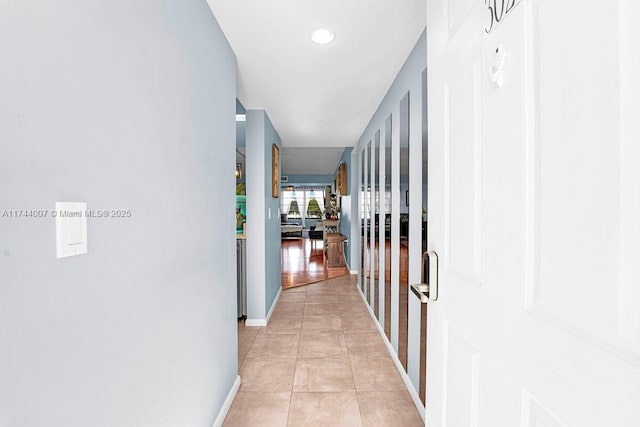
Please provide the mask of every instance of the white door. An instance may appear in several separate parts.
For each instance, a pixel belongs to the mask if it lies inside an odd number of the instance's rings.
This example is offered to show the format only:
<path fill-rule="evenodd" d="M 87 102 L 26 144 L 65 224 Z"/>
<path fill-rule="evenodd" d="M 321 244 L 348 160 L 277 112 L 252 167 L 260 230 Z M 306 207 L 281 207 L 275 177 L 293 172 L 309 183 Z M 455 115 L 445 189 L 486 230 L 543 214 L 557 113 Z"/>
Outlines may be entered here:
<path fill-rule="evenodd" d="M 439 254 L 439 299 L 429 302 L 428 319 L 426 424 L 430 427 L 447 426 L 578 426 L 640 426 L 640 40 L 637 23 L 640 7 L 636 0 L 427 0 L 429 148 L 429 248 Z"/>

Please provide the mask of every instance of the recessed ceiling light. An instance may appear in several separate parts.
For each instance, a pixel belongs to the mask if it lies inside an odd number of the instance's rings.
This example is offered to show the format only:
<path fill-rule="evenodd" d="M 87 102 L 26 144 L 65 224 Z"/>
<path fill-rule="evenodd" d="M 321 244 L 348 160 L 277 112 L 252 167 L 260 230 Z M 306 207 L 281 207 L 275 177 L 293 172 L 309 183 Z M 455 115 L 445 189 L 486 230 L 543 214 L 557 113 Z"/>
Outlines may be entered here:
<path fill-rule="evenodd" d="M 327 29 L 321 28 L 314 30 L 311 34 L 311 40 L 316 43 L 322 45 L 331 43 L 334 39 L 334 33 Z"/>

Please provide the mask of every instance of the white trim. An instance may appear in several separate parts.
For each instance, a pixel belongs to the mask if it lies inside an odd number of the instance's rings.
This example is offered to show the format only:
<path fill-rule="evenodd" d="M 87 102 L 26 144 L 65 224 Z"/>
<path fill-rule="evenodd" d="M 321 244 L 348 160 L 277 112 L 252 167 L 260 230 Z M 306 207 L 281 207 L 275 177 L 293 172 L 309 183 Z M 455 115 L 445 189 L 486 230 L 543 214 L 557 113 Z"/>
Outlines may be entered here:
<path fill-rule="evenodd" d="M 278 302 L 282 292 L 282 288 L 280 288 L 265 319 L 245 319 L 245 326 L 254 327 L 265 327 L 268 323 Z"/>
<path fill-rule="evenodd" d="M 346 255 L 345 257 L 345 266 L 350 273 L 350 275 L 356 275 L 358 274 L 358 270 L 355 270 L 351 269 L 350 265 L 346 261 Z"/>
<path fill-rule="evenodd" d="M 241 383 L 241 377 L 238 375 L 221 408 L 214 422 L 212 427 L 222 427 L 223 423 L 240 387 Z"/>
<path fill-rule="evenodd" d="M 393 347 L 387 337 L 383 328 L 378 321 L 373 311 L 369 305 L 360 287 L 357 287 L 359 293 L 380 335 L 383 340 L 396 367 L 405 384 L 410 395 L 423 421 L 425 420 L 425 406 L 423 405 L 418 393 L 413 385 L 408 375 L 405 371 Z"/>
<path fill-rule="evenodd" d="M 268 323 L 278 302 L 282 292 L 282 287 L 280 287 L 276 296 L 268 313 L 266 317 L 266 323 Z"/>

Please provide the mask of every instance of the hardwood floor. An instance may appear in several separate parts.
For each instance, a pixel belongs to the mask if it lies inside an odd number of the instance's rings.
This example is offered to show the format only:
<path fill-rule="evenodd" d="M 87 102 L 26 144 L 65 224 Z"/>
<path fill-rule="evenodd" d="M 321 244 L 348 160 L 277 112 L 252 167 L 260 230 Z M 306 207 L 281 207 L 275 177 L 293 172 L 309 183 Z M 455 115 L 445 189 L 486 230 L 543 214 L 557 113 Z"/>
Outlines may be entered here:
<path fill-rule="evenodd" d="M 304 239 L 291 239 L 282 241 L 282 262 L 281 266 L 282 278 L 282 288 L 285 289 L 326 280 L 342 276 L 349 275 L 349 271 L 346 267 L 336 268 L 326 268 L 323 250 L 323 241 Z"/>
<path fill-rule="evenodd" d="M 400 249 L 400 265 L 399 278 L 400 284 L 408 284 L 408 248 L 406 243 L 401 242 Z M 391 244 L 389 239 L 385 239 L 385 280 L 390 280 L 391 276 Z M 361 243 L 361 252 L 364 258 L 363 263 L 368 278 L 370 275 L 370 246 L 367 244 L 363 251 L 362 249 L 365 243 Z M 376 239 L 374 246 L 374 278 L 378 278 L 379 243 Z"/>

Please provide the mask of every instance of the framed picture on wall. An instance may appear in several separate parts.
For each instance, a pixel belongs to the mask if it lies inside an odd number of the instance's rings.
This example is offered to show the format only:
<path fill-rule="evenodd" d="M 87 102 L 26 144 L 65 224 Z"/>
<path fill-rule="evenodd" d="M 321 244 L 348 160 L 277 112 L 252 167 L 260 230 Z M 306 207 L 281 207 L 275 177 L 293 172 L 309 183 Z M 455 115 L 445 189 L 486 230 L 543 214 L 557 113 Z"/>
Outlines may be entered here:
<path fill-rule="evenodd" d="M 279 149 L 276 144 L 272 144 L 272 198 L 279 198 L 280 186 L 280 170 L 279 153 Z"/>

